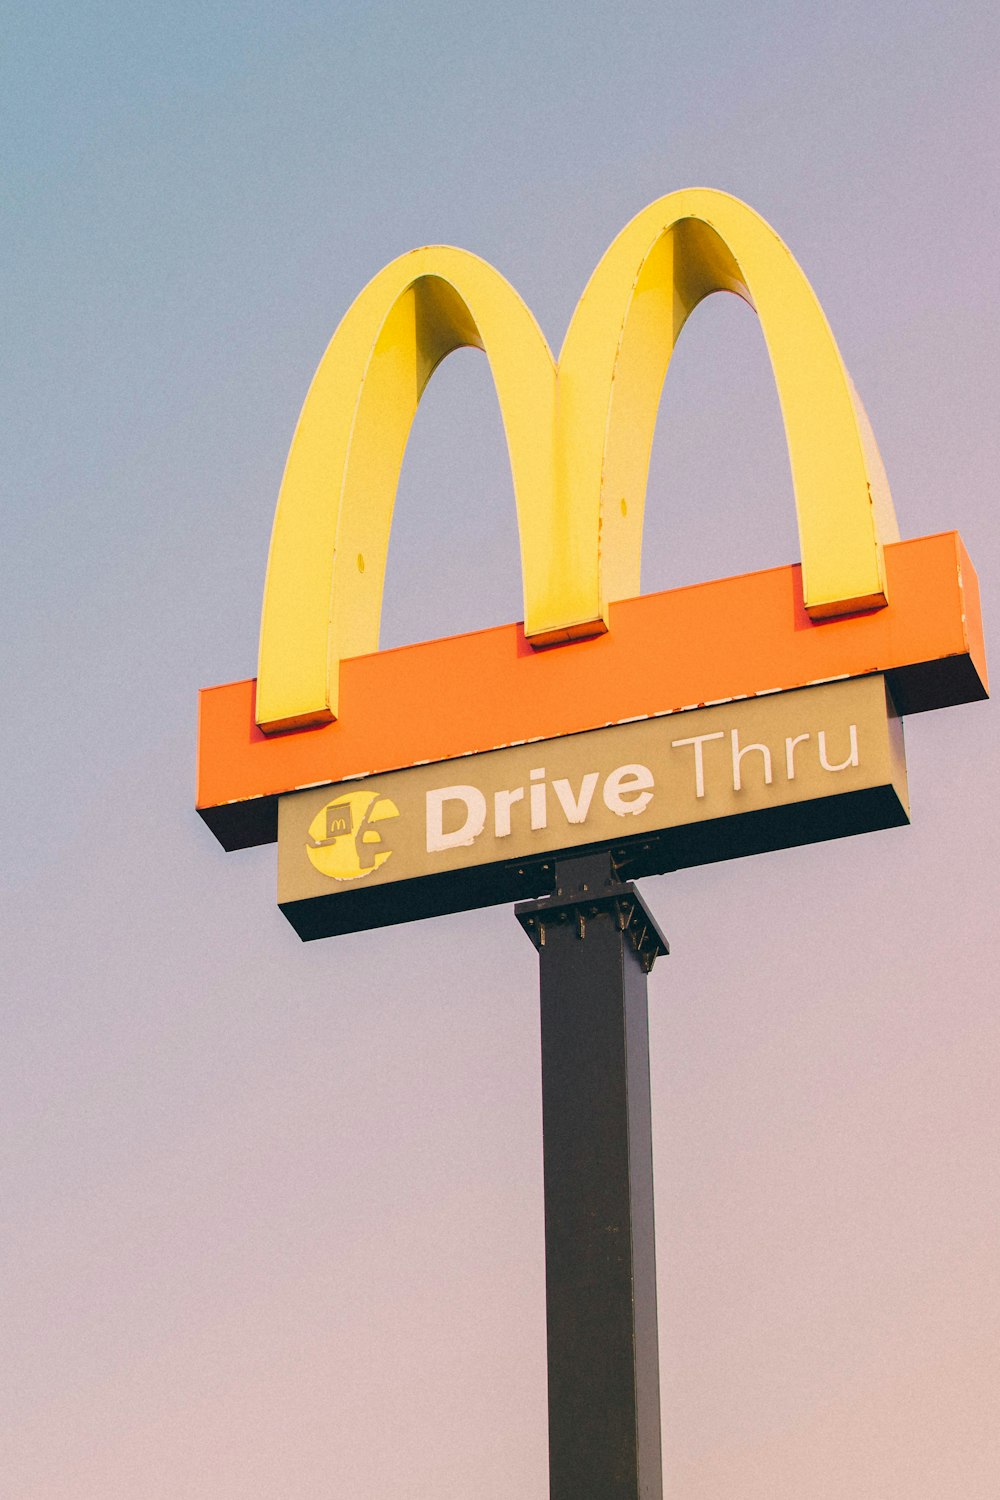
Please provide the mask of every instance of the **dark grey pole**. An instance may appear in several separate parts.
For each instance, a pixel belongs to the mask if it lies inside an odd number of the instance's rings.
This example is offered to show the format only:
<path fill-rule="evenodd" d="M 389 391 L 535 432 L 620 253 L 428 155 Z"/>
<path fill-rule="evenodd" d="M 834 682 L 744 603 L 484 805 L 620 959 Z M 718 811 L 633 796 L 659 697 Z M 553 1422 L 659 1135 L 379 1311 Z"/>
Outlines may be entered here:
<path fill-rule="evenodd" d="M 670 950 L 632 883 L 619 881 L 609 851 L 557 862 L 553 896 L 516 905 L 515 913 L 539 952 L 540 976 L 549 1430 L 550 1500 L 661 1500 L 662 1488 L 646 975 L 657 955 Z"/>

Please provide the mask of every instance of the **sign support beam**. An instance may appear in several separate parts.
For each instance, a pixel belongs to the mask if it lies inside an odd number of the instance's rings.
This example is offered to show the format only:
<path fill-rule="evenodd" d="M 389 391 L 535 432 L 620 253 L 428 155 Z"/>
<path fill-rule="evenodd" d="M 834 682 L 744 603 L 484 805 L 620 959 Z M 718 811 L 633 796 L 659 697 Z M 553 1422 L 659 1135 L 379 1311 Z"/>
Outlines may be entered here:
<path fill-rule="evenodd" d="M 647 974 L 667 944 L 633 884 L 620 880 L 609 850 L 557 861 L 553 895 L 515 906 L 515 915 L 538 950 L 540 977 L 548 1375 L 550 1500 L 661 1500 L 662 1488 L 647 1002 Z"/>

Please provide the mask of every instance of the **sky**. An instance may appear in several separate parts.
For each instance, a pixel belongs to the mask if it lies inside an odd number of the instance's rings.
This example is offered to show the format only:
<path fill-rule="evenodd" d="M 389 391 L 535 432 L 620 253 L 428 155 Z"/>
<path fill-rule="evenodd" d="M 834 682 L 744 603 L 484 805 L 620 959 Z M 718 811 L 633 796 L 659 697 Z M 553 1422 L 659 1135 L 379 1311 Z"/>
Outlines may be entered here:
<path fill-rule="evenodd" d="M 4 752 L 0 1185 L 0 1494 L 15 1500 L 541 1499 L 547 1494 L 541 1132 L 536 956 L 506 906 L 303 946 L 276 907 L 274 846 L 225 855 L 193 810 L 197 689 L 253 675 L 270 518 L 299 408 L 326 341 L 355 294 L 387 260 L 419 243 L 452 242 L 484 256 L 515 284 L 557 348 L 586 279 L 614 234 L 650 200 L 698 184 L 735 192 L 771 222 L 810 277 L 873 421 L 905 537 L 959 529 L 980 575 L 989 644 L 999 575 L 996 306 L 998 13 L 993 5 L 757 3 L 385 4 L 35 3 L 9 18 L 0 68 L 4 319 L 0 597 Z M 665 1496 L 674 1500 L 994 1500 L 1000 1486 L 1000 1018 L 995 977 L 999 756 L 993 707 L 975 703 L 906 722 L 912 826 L 647 880 L 642 890 L 673 945 L 649 981 Z M 735 298 L 712 297 L 690 321 L 665 387 L 649 482 L 643 588 L 656 589 L 795 561 L 797 542 L 781 419 L 755 314 Z M 398 495 L 382 628 L 385 647 L 512 620 L 522 613 L 512 490 L 496 403 L 481 355 L 461 350 L 436 374 L 416 420 Z"/>

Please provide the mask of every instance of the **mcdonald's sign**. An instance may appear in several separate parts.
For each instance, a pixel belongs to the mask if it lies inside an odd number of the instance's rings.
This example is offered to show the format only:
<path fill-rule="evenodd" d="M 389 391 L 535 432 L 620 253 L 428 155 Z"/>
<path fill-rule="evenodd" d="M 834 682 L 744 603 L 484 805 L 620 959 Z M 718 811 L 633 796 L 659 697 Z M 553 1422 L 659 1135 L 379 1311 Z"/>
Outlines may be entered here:
<path fill-rule="evenodd" d="M 312 380 L 292 443 L 272 528 L 256 678 L 204 690 L 200 697 L 198 811 L 227 850 L 279 840 L 279 903 L 306 938 L 545 892 L 558 852 L 611 841 L 636 875 L 907 821 L 900 716 L 988 696 L 977 578 L 956 532 L 900 542 L 888 485 L 870 426 L 817 298 L 787 248 L 757 213 L 730 196 L 701 188 L 669 194 L 640 212 L 610 245 L 581 296 L 557 362 L 527 307 L 496 270 L 469 253 L 441 245 L 412 251 L 383 268 L 347 310 Z M 800 541 L 800 563 L 642 596 L 639 565 L 647 470 L 660 393 L 679 333 L 696 305 L 713 291 L 735 292 L 758 312 L 786 429 Z M 510 625 L 379 653 L 379 620 L 393 503 L 412 419 L 431 374 L 450 351 L 471 345 L 488 356 L 507 437 L 520 538 L 525 619 Z"/>

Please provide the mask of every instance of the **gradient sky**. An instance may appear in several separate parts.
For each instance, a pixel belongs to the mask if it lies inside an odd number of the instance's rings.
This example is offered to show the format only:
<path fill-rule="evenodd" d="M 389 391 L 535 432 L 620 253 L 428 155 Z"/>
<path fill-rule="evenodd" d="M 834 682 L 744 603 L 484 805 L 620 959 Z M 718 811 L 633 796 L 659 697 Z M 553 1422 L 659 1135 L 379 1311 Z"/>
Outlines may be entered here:
<path fill-rule="evenodd" d="M 667 190 L 703 183 L 737 193 L 773 223 L 814 283 L 878 433 L 904 536 L 960 528 L 979 571 L 989 631 L 999 575 L 996 279 L 999 24 L 995 4 L 550 4 L 96 4 L 37 1 L 6 24 L 2 72 L 5 314 L 2 611 L 4 796 L 0 1494 L 13 1500 L 543 1500 L 547 1486 L 540 1101 L 535 956 L 506 907 L 304 946 L 276 909 L 274 847 L 225 856 L 193 811 L 196 689 L 253 674 L 268 528 L 296 415 L 325 343 L 355 293 L 388 259 L 418 243 L 451 241 L 484 255 L 515 283 L 556 348 L 596 259 L 630 215 Z M 643 888 L 674 946 L 650 981 L 664 1447 L 667 1500 L 992 1500 L 1000 1493 L 1000 1008 L 995 970 L 999 757 L 993 708 L 980 703 L 907 722 L 912 827 L 649 880 Z M 794 560 L 797 548 L 781 422 L 756 319 L 741 302 L 715 297 L 691 320 L 666 387 L 650 480 L 644 587 L 657 588 Z M 465 350 L 442 367 L 418 416 L 398 498 L 383 645 L 515 619 L 521 612 L 511 480 L 485 361 Z"/>

